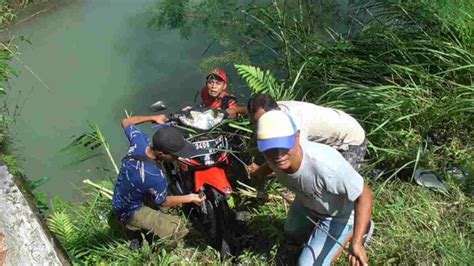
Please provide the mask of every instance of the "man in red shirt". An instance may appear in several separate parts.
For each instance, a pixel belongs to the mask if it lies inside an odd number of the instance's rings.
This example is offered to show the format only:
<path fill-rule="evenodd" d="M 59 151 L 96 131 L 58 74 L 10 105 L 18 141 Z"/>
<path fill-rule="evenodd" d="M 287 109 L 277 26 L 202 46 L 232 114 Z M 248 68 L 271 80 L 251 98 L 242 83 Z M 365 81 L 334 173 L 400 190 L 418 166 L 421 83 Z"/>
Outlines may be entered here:
<path fill-rule="evenodd" d="M 213 68 L 210 72 L 206 78 L 206 85 L 202 88 L 200 93 L 202 102 L 202 106 L 220 110 L 225 110 L 231 107 L 236 107 L 237 105 L 236 97 L 226 92 L 228 82 L 228 78 L 225 72 L 218 68 Z"/>

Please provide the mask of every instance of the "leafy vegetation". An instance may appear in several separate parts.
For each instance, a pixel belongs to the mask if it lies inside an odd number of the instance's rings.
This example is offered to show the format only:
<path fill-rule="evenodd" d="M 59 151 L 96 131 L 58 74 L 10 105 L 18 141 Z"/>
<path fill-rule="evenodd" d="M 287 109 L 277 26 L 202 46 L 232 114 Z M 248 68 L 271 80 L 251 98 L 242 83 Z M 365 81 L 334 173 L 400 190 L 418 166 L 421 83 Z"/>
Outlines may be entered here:
<path fill-rule="evenodd" d="M 474 207 L 473 201 L 451 182 L 454 188 L 446 195 L 438 194 L 411 184 L 398 181 L 370 182 L 376 199 L 373 216 L 376 223 L 376 232 L 369 246 L 371 264 L 396 264 L 405 263 L 468 264 L 472 259 L 469 235 L 473 233 L 472 215 Z M 71 205 L 56 201 L 52 214 L 48 217 L 48 224 L 67 250 L 74 263 L 81 264 L 100 264 L 98 263 L 168 265 L 168 263 L 186 264 L 191 263 L 215 263 L 219 261 L 219 253 L 208 246 L 203 236 L 193 230 L 188 238 L 178 243 L 177 247 L 171 250 L 167 243 L 158 242 L 150 246 L 146 244 L 140 251 L 129 251 L 128 242 L 113 219 L 109 219 L 111 201 L 98 190 L 88 190 L 89 200 L 83 203 Z M 266 264 L 278 262 L 278 245 L 282 239 L 283 225 L 289 205 L 280 195 L 283 190 L 275 180 L 271 180 L 266 190 L 266 194 L 257 196 L 254 190 L 241 187 L 237 195 L 239 208 L 248 210 L 250 214 L 245 227 L 240 228 L 242 235 L 236 240 L 240 245 L 241 251 L 239 257 L 233 260 L 241 264 Z M 113 185 L 108 181 L 104 181 L 100 186 L 111 189 Z M 337 263 L 347 264 L 341 257 Z"/>
<path fill-rule="evenodd" d="M 10 47 L 9 49 L 7 44 L 2 43 L 4 42 L 0 42 L 0 97 L 3 97 L 7 92 L 8 85 L 8 81 L 11 75 L 16 75 L 15 70 L 9 66 L 10 61 L 13 55 L 13 52 Z M 8 126 L 11 122 L 11 118 L 4 104 L 0 109 L 0 151 L 5 152 L 7 145 Z M 3 161 L 12 162 L 11 158 L 6 157 Z M 10 164 L 14 167 L 14 161 Z"/>
<path fill-rule="evenodd" d="M 373 213 L 374 219 L 377 223 L 376 234 L 369 246 L 369 251 L 372 255 L 371 260 L 376 264 L 422 264 L 465 265 L 469 264 L 473 257 L 471 242 L 473 225 L 472 221 L 474 208 L 473 200 L 467 196 L 457 187 L 452 183 L 452 188 L 449 194 L 445 195 L 433 193 L 434 192 L 410 184 L 394 180 L 384 184 L 376 183 L 372 185 L 376 199 Z"/>
<path fill-rule="evenodd" d="M 10 23 L 16 16 L 14 12 L 10 6 L 7 0 L 0 0 L 0 26 L 4 26 Z"/>
<path fill-rule="evenodd" d="M 336 8 L 327 1 L 318 1 L 318 5 L 311 5 L 310 1 L 274 1 L 259 4 L 237 5 L 235 1 L 224 1 L 214 17 L 213 1 L 202 1 L 198 2 L 182 1 L 182 12 L 171 11 L 174 7 L 162 1 L 154 11 L 150 24 L 159 28 L 179 28 L 197 25 L 210 34 L 210 41 L 227 40 L 222 44 L 225 50 L 221 55 L 213 55 L 213 62 L 228 63 L 229 53 L 239 54 L 241 50 L 245 50 L 245 54 L 230 61 L 236 65 L 237 71 L 254 92 L 266 92 L 279 99 L 299 99 L 341 109 L 355 116 L 366 128 L 370 143 L 372 161 L 378 162 L 378 167 L 386 172 L 409 178 L 414 168 L 425 167 L 442 172 L 454 164 L 468 170 L 473 155 L 472 144 L 473 94 L 472 76 L 474 67 L 472 50 L 474 19 L 471 14 L 474 9 L 474 4 L 462 1 L 406 1 L 401 4 L 386 1 L 355 6 L 348 14 L 347 31 L 335 31 L 330 29 L 331 22 L 314 15 L 324 13 L 337 15 Z M 261 71 L 257 67 L 241 65 L 250 59 L 266 71 Z M 167 23 L 178 18 L 181 23 L 171 24 Z"/>
<path fill-rule="evenodd" d="M 40 3 L 41 1 L 29 0 L 0 0 L 0 28 L 5 27 L 7 27 L 13 20 L 17 18 L 17 13 L 20 9 L 24 9 L 27 8 L 36 3 Z M 46 2 L 47 1 L 42 1 L 42 2 Z"/>
<path fill-rule="evenodd" d="M 369 141 L 370 160 L 363 172 L 374 192 L 375 206 L 373 216 L 376 226 L 375 234 L 368 248 L 371 264 L 468 264 L 474 260 L 472 249 L 474 204 L 472 198 L 474 171 L 472 164 L 473 156 L 474 87 L 473 82 L 473 18 L 474 4 L 468 1 L 406 1 L 402 3 L 380 2 L 355 7 L 346 17 L 350 18 L 345 31 L 329 29 L 330 24 L 319 21 L 317 14 L 332 14 L 338 9 L 322 0 L 318 6 L 311 1 L 272 1 L 260 4 L 241 4 L 237 1 L 177 1 L 163 0 L 151 12 L 150 27 L 179 29 L 184 37 L 189 37 L 196 27 L 209 33 L 211 45 L 220 45 L 224 52 L 207 58 L 203 64 L 232 63 L 253 92 L 266 92 L 279 99 L 298 99 L 341 109 L 355 116 L 365 127 Z M 207 247 L 203 238 L 196 232 L 171 252 L 165 243 L 158 243 L 135 252 L 129 251 L 124 238 L 108 219 L 111 201 L 99 190 L 92 189 L 90 200 L 79 204 L 54 207 L 48 222 L 76 263 L 144 263 L 157 264 L 180 263 L 215 263 L 218 259 L 217 252 Z M 240 256 L 233 261 L 243 264 L 267 264 L 276 262 L 288 205 L 281 196 L 282 188 L 272 179 L 262 195 L 246 185 L 236 195 L 237 208 L 249 211 L 250 215 L 238 241 L 241 246 Z M 414 170 L 419 168 L 429 168 L 446 177 L 451 187 L 447 194 L 438 194 L 410 183 Z M 449 172 L 455 166 L 468 172 L 466 176 L 459 177 Z M 105 180 L 100 186 L 110 189 L 113 183 Z M 338 263 L 347 262 L 341 258 Z"/>

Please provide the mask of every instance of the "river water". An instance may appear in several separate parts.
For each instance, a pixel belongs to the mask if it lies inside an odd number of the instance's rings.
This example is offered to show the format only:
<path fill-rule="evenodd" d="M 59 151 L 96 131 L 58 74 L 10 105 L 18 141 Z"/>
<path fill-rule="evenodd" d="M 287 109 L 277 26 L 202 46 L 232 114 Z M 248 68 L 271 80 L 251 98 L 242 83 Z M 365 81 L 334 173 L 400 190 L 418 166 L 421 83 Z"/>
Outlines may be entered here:
<path fill-rule="evenodd" d="M 73 137 L 87 131 L 89 121 L 99 124 L 110 145 L 115 161 L 119 161 L 127 146 L 127 142 L 120 125 L 121 119 L 125 116 L 124 108 L 136 115 L 149 113 L 148 106 L 158 99 L 165 99 L 169 107 L 192 105 L 195 94 L 203 84 L 205 74 L 198 72 L 197 67 L 208 45 L 205 34 L 193 34 L 190 40 L 182 40 L 177 31 L 156 31 L 147 28 L 147 10 L 155 4 L 155 0 L 80 0 L 21 24 L 13 29 L 15 36 L 25 36 L 33 45 L 18 41 L 21 60 L 45 82 L 49 88 L 44 87 L 16 58 L 13 65 L 19 72 L 19 77 L 11 80 L 12 90 L 7 94 L 10 112 L 14 112 L 14 105 L 20 105 L 21 111 L 12 129 L 15 145 L 14 153 L 19 156 L 27 177 L 32 180 L 46 176 L 52 179 L 39 189 L 69 199 L 77 199 L 81 197 L 77 190 L 84 178 L 102 179 L 107 173 L 103 168 L 113 169 L 105 157 L 74 166 L 68 164 L 68 160 L 60 150 L 70 143 Z"/>

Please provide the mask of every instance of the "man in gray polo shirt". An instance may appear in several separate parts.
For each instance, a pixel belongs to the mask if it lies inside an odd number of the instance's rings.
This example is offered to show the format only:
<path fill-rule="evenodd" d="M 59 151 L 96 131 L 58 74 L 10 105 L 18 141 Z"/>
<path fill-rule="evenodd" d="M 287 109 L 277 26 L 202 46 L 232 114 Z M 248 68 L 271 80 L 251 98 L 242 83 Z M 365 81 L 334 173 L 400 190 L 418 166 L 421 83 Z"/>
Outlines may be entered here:
<path fill-rule="evenodd" d="M 307 240 L 298 260 L 300 265 L 329 265 L 340 253 L 343 249 L 341 245 L 351 241 L 349 252 L 349 258 L 352 265 L 366 265 L 368 260 L 364 245 L 364 237 L 369 227 L 372 205 L 372 197 L 370 188 L 365 184 L 363 179 L 343 157 L 340 153 L 327 145 L 308 141 L 300 138 L 300 132 L 290 116 L 279 110 L 265 112 L 258 120 L 257 138 L 258 150 L 263 153 L 270 168 L 276 173 L 278 180 L 296 194 L 296 198 L 290 208 L 285 226 L 286 238 L 296 243 Z M 316 227 L 306 216 L 318 222 Z"/>

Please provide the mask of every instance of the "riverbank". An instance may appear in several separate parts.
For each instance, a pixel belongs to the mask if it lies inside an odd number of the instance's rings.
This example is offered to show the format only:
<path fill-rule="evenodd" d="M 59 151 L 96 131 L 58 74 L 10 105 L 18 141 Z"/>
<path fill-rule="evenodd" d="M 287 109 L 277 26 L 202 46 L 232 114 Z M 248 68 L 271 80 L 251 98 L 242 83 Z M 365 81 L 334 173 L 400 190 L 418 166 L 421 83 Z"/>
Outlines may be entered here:
<path fill-rule="evenodd" d="M 71 265 L 66 254 L 46 227 L 41 214 L 37 210 L 35 201 L 25 187 L 21 185 L 21 181 L 10 174 L 6 165 L 0 164 L 0 200 L 0 241 L 0 266 L 2 261 L 8 265 Z"/>
<path fill-rule="evenodd" d="M 387 32 L 371 28 L 373 34 L 323 45 L 314 41 L 313 37 L 289 29 L 283 29 L 292 39 L 285 39 L 284 44 L 292 44 L 291 49 L 273 49 L 289 53 L 276 57 L 285 58 L 290 76 L 285 85 L 294 84 L 295 92 L 300 89 L 307 96 L 304 100 L 340 108 L 357 116 L 366 126 L 370 142 L 370 165 L 363 173 L 380 173 L 367 179 L 374 192 L 374 217 L 376 230 L 368 249 L 371 264 L 469 264 L 473 259 L 471 243 L 472 239 L 473 199 L 463 192 L 465 184 L 446 174 L 451 189 L 447 194 L 437 193 L 410 183 L 412 170 L 423 167 L 437 170 L 441 174 L 452 165 L 472 162 L 472 116 L 469 112 L 472 108 L 472 72 L 468 71 L 473 59 L 469 48 L 465 54 L 463 47 L 454 48 L 463 37 L 456 36 L 457 41 L 444 40 L 433 42 L 460 32 L 455 28 L 448 33 L 419 39 L 429 33 L 443 33 L 444 23 L 439 29 L 432 25 L 438 20 L 430 19 L 427 27 L 423 22 L 413 30 L 429 28 L 420 35 L 409 32 Z M 91 200 L 56 206 L 48 218 L 49 224 L 69 253 L 74 262 L 81 264 L 109 263 L 113 264 L 162 263 L 214 263 L 219 260 L 218 255 L 197 232 L 192 231 L 192 239 L 180 242 L 176 250 L 169 252 L 158 243 L 153 249 L 146 245 L 139 251 L 130 251 L 126 240 L 118 235 L 108 222 L 111 202 L 96 191 L 87 191 Z M 240 194 L 239 208 L 247 208 L 252 215 L 247 222 L 248 230 L 239 242 L 244 247 L 237 261 L 242 264 L 271 264 L 276 262 L 279 245 L 283 237 L 283 226 L 289 205 L 276 193 L 283 189 L 273 179 L 268 186 L 266 198 L 257 198 L 255 193 Z M 120 110 L 107 112 L 107 119 L 128 106 L 119 101 Z M 104 176 L 100 176 L 109 189 L 114 185 Z M 121 130 L 111 131 L 115 134 L 106 135 L 123 137 Z M 87 109 L 90 107 L 78 104 L 76 110 Z M 147 67 L 136 67 L 141 74 Z M 286 69 L 281 61 L 277 68 Z M 54 72 L 54 81 L 61 76 Z M 466 64 L 458 58 L 471 61 Z M 275 88 L 287 88 L 283 86 L 271 86 Z M 280 33 L 279 28 L 271 33 Z M 32 145 L 27 145 L 30 154 Z M 464 41 L 466 46 L 473 42 Z M 341 258 L 340 264 L 347 262 Z M 79 91 L 84 94 L 84 87 Z"/>
<path fill-rule="evenodd" d="M 85 0 L 72 3 L 17 27 L 12 32 L 17 36 L 21 62 L 15 58 L 12 63 L 20 74 L 20 78 L 12 78 L 10 83 L 15 89 L 9 93 L 8 102 L 13 114 L 17 101 L 21 107 L 20 114 L 11 128 L 15 138 L 15 152 L 28 179 L 33 180 L 49 176 L 54 182 L 45 183 L 39 190 L 71 201 L 84 199 L 75 188 L 81 186 L 83 179 L 97 180 L 99 176 L 111 174 L 107 165 L 99 163 L 72 164 L 75 159 L 60 152 L 76 136 L 86 129 L 89 121 L 99 124 L 112 147 L 111 152 L 114 158 L 120 158 L 126 146 L 120 125 L 125 109 L 136 114 L 149 112 L 148 106 L 157 100 L 165 100 L 170 109 L 193 104 L 195 92 L 201 88 L 205 74 L 199 73 L 196 68 L 206 47 L 205 36 L 200 35 L 188 42 L 181 42 L 178 32 L 157 33 L 148 27 L 146 16 L 154 0 L 121 1 L 107 0 L 101 1 Z M 26 64 L 49 88 L 45 87 L 25 66 Z M 32 43 L 21 42 L 19 36 L 24 36 Z"/>

